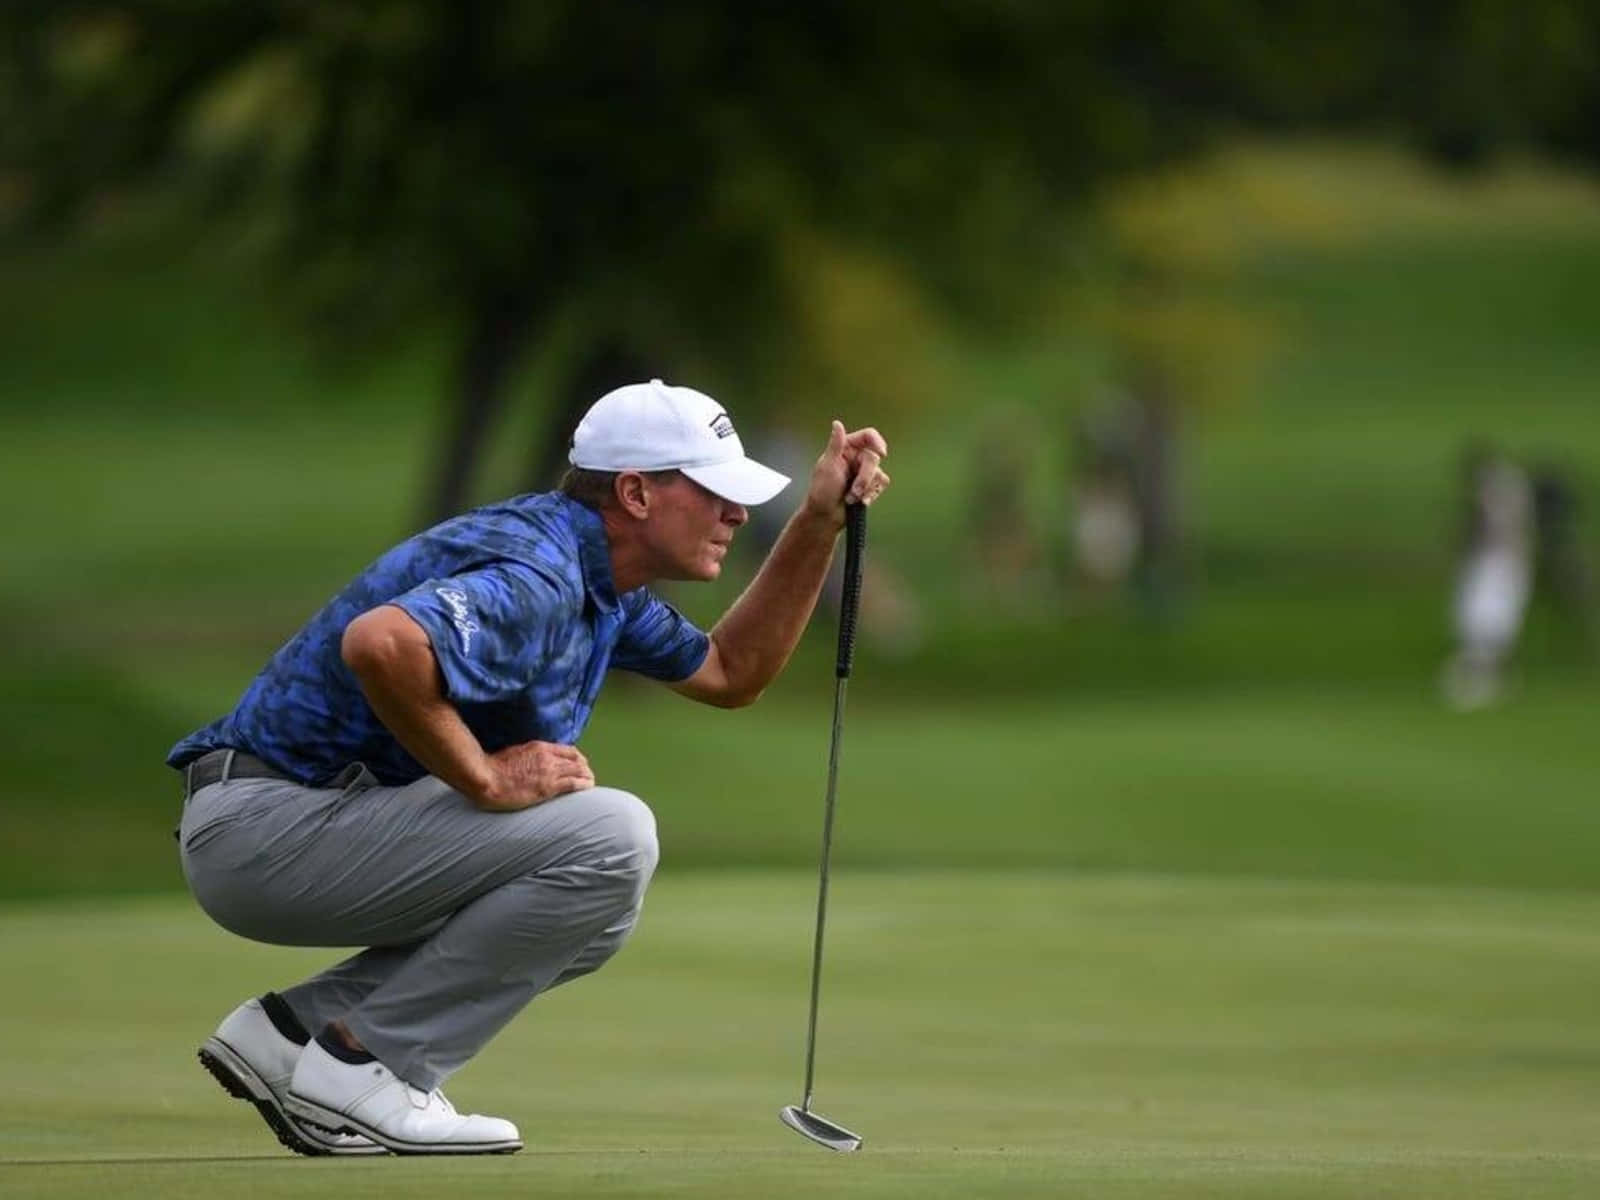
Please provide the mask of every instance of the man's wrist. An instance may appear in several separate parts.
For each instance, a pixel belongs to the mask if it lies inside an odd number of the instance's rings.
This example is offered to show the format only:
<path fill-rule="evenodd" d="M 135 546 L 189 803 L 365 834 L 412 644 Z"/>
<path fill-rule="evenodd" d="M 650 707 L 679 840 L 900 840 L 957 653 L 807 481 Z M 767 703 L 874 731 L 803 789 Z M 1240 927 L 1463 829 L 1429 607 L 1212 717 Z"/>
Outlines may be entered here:
<path fill-rule="evenodd" d="M 485 755 L 476 764 L 463 768 L 463 776 L 458 789 L 479 807 L 492 808 L 499 803 L 503 790 L 501 776 L 492 759 Z"/>
<path fill-rule="evenodd" d="M 797 510 L 794 520 L 809 534 L 815 537 L 833 539 L 843 529 L 845 521 L 842 505 L 819 509 L 812 506 L 809 501 Z"/>

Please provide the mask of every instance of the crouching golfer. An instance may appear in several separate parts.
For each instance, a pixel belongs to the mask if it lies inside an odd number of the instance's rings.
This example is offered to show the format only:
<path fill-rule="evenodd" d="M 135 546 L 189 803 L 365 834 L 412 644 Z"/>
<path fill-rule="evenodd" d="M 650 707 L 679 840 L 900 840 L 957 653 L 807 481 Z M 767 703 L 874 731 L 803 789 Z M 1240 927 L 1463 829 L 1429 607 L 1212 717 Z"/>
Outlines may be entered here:
<path fill-rule="evenodd" d="M 458 1113 L 439 1088 L 538 993 L 601 967 L 629 936 L 658 857 L 653 815 L 637 796 L 599 785 L 578 743 L 608 668 L 640 672 L 708 705 L 751 704 L 784 666 L 812 612 L 849 502 L 872 503 L 887 485 L 884 439 L 872 428 L 849 433 L 836 421 L 801 503 L 751 585 L 707 635 L 645 588 L 655 579 L 714 580 L 748 507 L 772 499 L 789 480 L 747 458 L 729 416 L 705 394 L 655 381 L 619 388 L 598 400 L 578 425 L 560 491 L 517 497 L 446 521 L 382 555 L 276 653 L 231 713 L 180 742 L 166 760 L 185 774 L 180 859 L 190 887 L 205 912 L 230 932 L 272 944 L 368 947 L 304 982 L 248 1000 L 226 1017 L 200 1050 L 201 1061 L 232 1095 L 252 1101 L 284 1144 L 303 1154 L 512 1153 L 524 1143 L 510 1120 Z"/>

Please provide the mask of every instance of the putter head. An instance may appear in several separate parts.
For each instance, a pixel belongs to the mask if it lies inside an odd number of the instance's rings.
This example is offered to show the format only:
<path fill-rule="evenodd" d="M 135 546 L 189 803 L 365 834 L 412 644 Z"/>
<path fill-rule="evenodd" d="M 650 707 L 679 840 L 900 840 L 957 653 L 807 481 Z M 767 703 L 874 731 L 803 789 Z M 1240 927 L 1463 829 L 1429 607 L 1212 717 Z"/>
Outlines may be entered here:
<path fill-rule="evenodd" d="M 817 1144 L 838 1152 L 850 1152 L 858 1150 L 863 1142 L 859 1136 L 815 1113 L 798 1106 L 788 1105 L 780 1110 L 780 1118 L 782 1122 Z"/>

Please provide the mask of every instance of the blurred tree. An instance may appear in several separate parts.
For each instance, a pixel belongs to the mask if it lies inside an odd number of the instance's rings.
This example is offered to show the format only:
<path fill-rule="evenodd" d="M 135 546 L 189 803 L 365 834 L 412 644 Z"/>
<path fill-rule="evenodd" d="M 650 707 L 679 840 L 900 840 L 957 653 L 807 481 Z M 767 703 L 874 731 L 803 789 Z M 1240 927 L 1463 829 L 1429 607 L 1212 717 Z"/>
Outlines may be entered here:
<path fill-rule="evenodd" d="M 181 186 L 203 202 L 183 215 L 247 228 L 286 271 L 292 303 L 320 337 L 373 352 L 443 317 L 458 331 L 446 426 L 425 506 L 433 516 L 458 508 L 522 356 L 555 328 L 580 331 L 534 470 L 557 461 L 573 415 L 600 387 L 653 371 L 737 386 L 875 388 L 883 398 L 918 352 L 903 325 L 887 338 L 885 313 L 927 320 L 927 296 L 963 319 L 1017 320 L 1063 267 L 1063 214 L 1093 183 L 1192 151 L 1226 123 L 1336 122 L 1416 130 L 1417 140 L 1464 158 L 1459 147 L 1529 139 L 1595 156 L 1596 16 L 1582 0 L 1455 0 L 1430 6 L 1102 0 L 783 5 L 706 0 L 620 6 L 559 0 L 271 0 L 227 5 L 185 0 L 13 0 L 0 10 L 0 218 L 11 231 L 72 227 L 130 187 Z"/>

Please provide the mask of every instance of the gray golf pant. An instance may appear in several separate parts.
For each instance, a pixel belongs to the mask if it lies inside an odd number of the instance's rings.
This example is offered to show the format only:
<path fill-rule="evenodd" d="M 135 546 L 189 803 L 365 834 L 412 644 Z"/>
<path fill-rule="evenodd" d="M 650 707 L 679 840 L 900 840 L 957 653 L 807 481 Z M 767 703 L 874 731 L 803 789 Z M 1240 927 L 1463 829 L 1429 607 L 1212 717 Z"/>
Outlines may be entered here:
<path fill-rule="evenodd" d="M 627 792 L 598 786 L 513 813 L 484 812 L 432 776 L 403 787 L 382 787 L 365 770 L 345 788 L 309 788 L 276 779 L 239 778 L 202 787 L 187 799 L 179 832 L 183 870 L 196 900 L 212 919 L 240 936 L 274 944 L 370 947 L 280 994 L 313 1034 L 336 1018 L 397 1077 L 430 1090 L 467 1062 L 538 993 L 599 968 L 631 932 L 658 858 L 655 821 L 646 804 Z"/>

